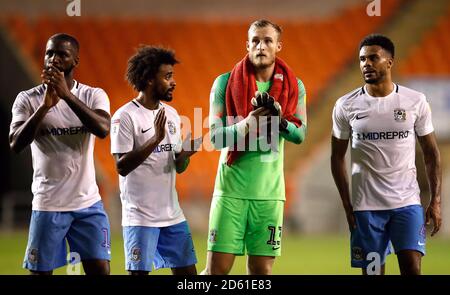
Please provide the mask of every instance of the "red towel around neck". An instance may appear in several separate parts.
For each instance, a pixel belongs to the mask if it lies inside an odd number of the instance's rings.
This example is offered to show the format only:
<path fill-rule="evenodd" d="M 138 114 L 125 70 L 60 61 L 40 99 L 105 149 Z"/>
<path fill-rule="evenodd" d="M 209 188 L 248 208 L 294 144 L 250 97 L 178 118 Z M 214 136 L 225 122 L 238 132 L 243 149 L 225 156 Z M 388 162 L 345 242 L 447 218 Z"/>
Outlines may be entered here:
<path fill-rule="evenodd" d="M 257 90 L 254 68 L 249 59 L 247 54 L 244 59 L 237 63 L 231 72 L 227 85 L 226 92 L 226 106 L 227 116 L 241 116 L 244 118 L 254 109 L 251 104 L 251 100 Z M 282 59 L 276 57 L 274 72 L 272 78 L 272 84 L 269 93 L 281 106 L 283 114 L 283 118 L 293 123 L 299 128 L 302 124 L 301 120 L 294 116 L 298 102 L 298 97 L 299 91 L 296 77 L 292 71 Z M 231 165 L 239 156 L 241 152 L 236 151 L 236 144 L 234 151 L 229 151 L 227 157 L 227 165 Z"/>

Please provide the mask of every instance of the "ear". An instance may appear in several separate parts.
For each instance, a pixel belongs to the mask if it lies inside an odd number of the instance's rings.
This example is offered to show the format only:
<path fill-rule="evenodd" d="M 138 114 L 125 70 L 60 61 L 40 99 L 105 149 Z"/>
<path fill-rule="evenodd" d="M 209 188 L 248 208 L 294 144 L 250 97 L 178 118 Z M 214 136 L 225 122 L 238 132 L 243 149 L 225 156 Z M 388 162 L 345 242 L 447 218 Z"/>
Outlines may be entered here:
<path fill-rule="evenodd" d="M 394 63 L 394 60 L 391 56 L 388 60 L 388 69 L 391 69 L 393 67 Z"/>
<path fill-rule="evenodd" d="M 249 53 L 250 51 L 250 43 L 247 39 L 246 44 L 246 48 Z"/>
<path fill-rule="evenodd" d="M 78 67 L 79 63 L 79 56 L 77 56 L 74 60 L 74 64 L 73 65 L 74 67 Z"/>
<path fill-rule="evenodd" d="M 282 42 L 280 41 L 277 42 L 277 47 L 276 51 L 277 53 L 281 51 L 282 47 Z"/>

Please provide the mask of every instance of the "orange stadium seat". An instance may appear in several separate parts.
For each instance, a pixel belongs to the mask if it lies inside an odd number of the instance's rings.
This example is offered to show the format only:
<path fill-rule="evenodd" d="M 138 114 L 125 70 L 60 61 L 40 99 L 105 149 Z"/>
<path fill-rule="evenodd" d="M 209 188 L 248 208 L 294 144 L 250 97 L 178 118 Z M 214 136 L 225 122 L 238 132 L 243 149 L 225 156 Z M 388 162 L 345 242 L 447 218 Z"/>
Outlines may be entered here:
<path fill-rule="evenodd" d="M 248 23 L 208 21 L 139 19 L 125 18 L 115 19 L 110 17 L 94 18 L 85 17 L 74 20 L 70 18 L 57 19 L 43 16 L 35 20 L 27 20 L 20 16 L 13 16 L 5 22 L 14 39 L 23 49 L 38 68 L 42 64 L 44 44 L 50 35 L 64 31 L 74 35 L 81 41 L 80 65 L 75 77 L 84 83 L 102 87 L 110 97 L 112 114 L 118 108 L 136 95 L 124 79 L 127 59 L 140 44 L 149 44 L 162 45 L 174 49 L 181 64 L 176 67 L 177 88 L 173 105 L 181 115 L 188 116 L 193 123 L 193 107 L 200 107 L 204 118 L 208 117 L 210 89 L 214 80 L 219 74 L 230 70 L 246 53 L 245 45 Z M 387 0 L 382 2 L 386 12 L 381 17 L 369 18 L 365 15 L 365 5 L 359 5 L 323 21 L 287 21 L 279 23 L 284 29 L 283 41 L 284 45 L 281 55 L 304 82 L 308 95 L 308 104 L 314 104 L 321 100 L 320 93 L 331 79 L 347 64 L 352 61 L 359 41 L 364 35 L 372 32 L 387 20 L 399 4 L 399 0 Z M 178 187 L 180 198 L 209 198 L 212 194 L 219 153 L 202 151 L 192 158 L 188 173 L 179 176 Z M 109 138 L 105 140 L 98 140 L 95 148 L 96 162 L 102 173 L 102 178 L 109 185 L 117 186 L 118 178 L 109 149 Z M 197 132 L 205 135 L 209 129 L 197 125 Z M 446 47 L 448 53 L 448 41 Z"/>
<path fill-rule="evenodd" d="M 448 11 L 425 36 L 418 46 L 411 49 L 407 57 L 400 65 L 400 71 L 403 75 L 408 76 L 450 76 L 450 65 L 448 61 L 448 54 L 450 51 L 450 36 L 448 32 L 450 29 L 450 4 L 448 10 Z"/>

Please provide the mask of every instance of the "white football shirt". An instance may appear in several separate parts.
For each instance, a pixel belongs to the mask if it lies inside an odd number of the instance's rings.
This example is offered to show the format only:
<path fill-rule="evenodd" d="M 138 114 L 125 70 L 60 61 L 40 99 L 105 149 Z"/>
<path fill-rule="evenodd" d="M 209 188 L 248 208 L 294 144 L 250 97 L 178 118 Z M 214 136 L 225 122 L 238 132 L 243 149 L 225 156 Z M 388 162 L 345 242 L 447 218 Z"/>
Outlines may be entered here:
<path fill-rule="evenodd" d="M 164 106 L 167 119 L 166 124 L 166 136 L 144 162 L 124 177 L 119 175 L 120 194 L 122 205 L 122 226 L 140 226 L 163 227 L 180 223 L 186 219 L 179 205 L 177 192 L 175 186 L 176 177 L 175 162 L 175 153 L 181 151 L 180 117 L 174 108 L 166 104 L 160 103 L 158 109 L 154 110 L 147 109 L 134 99 L 117 110 L 112 119 L 111 134 L 111 154 L 127 153 L 144 145 L 155 133 L 154 120 L 159 109 Z"/>
<path fill-rule="evenodd" d="M 385 97 L 373 97 L 368 94 L 365 87 L 359 88 L 338 99 L 333 110 L 333 136 L 340 139 L 351 139 L 352 200 L 352 204 L 355 211 L 368 210 L 383 210 L 399 208 L 420 203 L 420 192 L 416 177 L 415 154 L 416 136 L 424 136 L 434 131 L 431 116 L 431 110 L 424 94 L 405 87 L 394 84 L 394 91 Z"/>
<path fill-rule="evenodd" d="M 43 211 L 73 211 L 89 207 L 101 199 L 95 177 L 94 157 L 93 157 L 95 137 L 83 125 L 78 117 L 62 98 L 55 106 L 50 109 L 44 118 L 35 138 L 31 145 L 33 172 L 32 192 L 33 196 L 32 209 Z M 22 121 L 26 121 L 40 106 L 44 98 L 45 88 L 43 84 L 28 90 L 19 93 L 12 107 L 12 124 Z M 107 94 L 101 89 L 88 86 L 75 81 L 71 92 L 92 110 L 100 109 L 110 113 L 110 106 Z"/>

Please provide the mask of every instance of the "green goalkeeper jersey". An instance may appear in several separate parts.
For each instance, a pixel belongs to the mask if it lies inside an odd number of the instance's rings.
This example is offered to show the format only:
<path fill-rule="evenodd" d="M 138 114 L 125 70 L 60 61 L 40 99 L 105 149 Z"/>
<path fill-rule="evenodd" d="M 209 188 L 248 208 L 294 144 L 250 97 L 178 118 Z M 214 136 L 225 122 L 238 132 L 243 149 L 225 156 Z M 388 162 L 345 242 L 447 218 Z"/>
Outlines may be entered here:
<path fill-rule="evenodd" d="M 283 167 L 284 155 L 284 139 L 299 144 L 304 140 L 306 133 L 306 93 L 302 81 L 298 79 L 299 96 L 295 116 L 301 120 L 302 124 L 299 128 L 293 122 L 288 122 L 287 131 L 280 132 L 278 144 L 278 149 L 260 149 L 258 144 L 258 150 L 242 152 L 231 166 L 226 165 L 227 155 L 230 147 L 239 139 L 238 124 L 227 125 L 225 96 L 226 88 L 230 73 L 226 73 L 215 79 L 210 96 L 210 111 L 209 122 L 211 141 L 216 149 L 221 149 L 221 154 L 218 166 L 213 196 L 258 200 L 285 200 L 285 188 Z M 272 81 L 266 82 L 257 82 L 257 87 L 260 92 L 269 91 Z M 230 142 L 230 138 L 235 139 Z"/>

